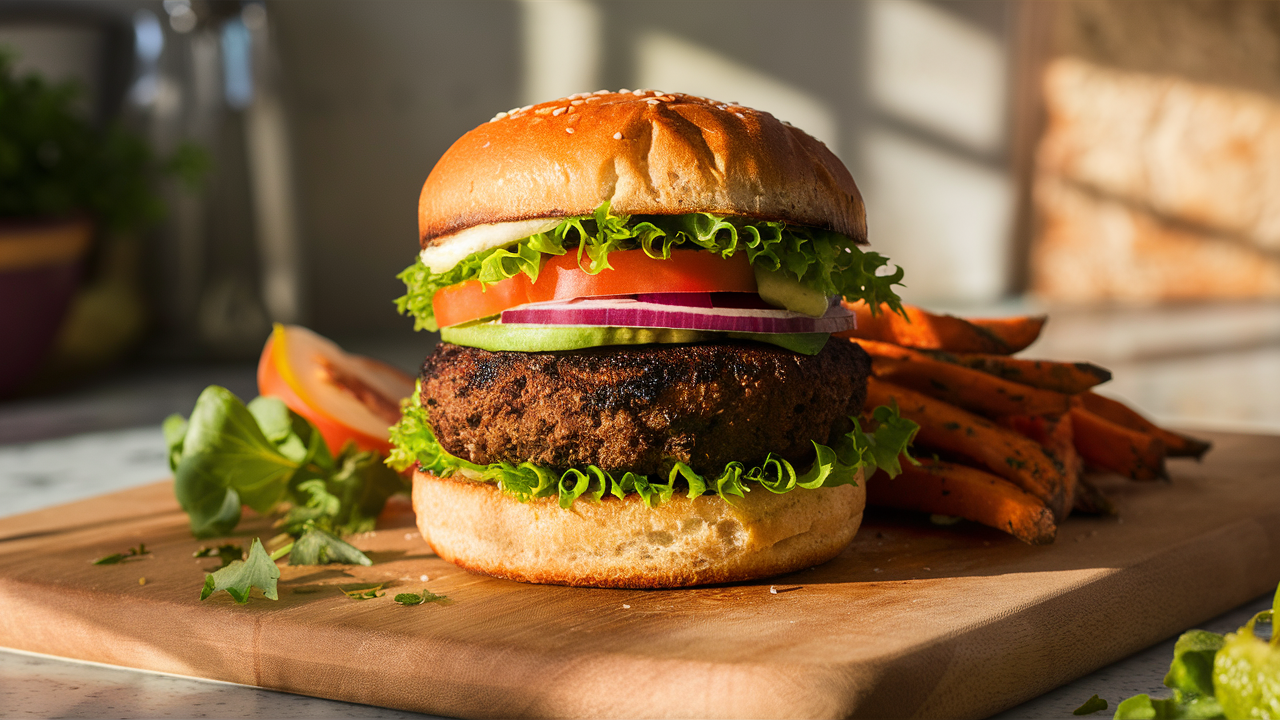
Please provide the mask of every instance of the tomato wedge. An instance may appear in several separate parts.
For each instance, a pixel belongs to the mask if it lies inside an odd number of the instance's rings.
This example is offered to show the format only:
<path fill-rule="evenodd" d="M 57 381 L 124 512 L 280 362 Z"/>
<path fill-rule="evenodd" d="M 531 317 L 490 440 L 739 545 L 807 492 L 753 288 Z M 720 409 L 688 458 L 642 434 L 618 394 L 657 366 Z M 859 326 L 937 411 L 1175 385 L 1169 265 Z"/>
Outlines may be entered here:
<path fill-rule="evenodd" d="M 580 269 L 575 251 L 545 261 L 535 283 L 522 273 L 484 288 L 476 279 L 438 290 L 432 301 L 436 320 L 441 328 L 501 313 L 505 309 L 529 303 L 608 295 L 625 295 L 643 293 L 716 292 L 757 292 L 755 274 L 744 252 L 727 258 L 703 250 L 674 250 L 669 260 L 651 259 L 642 249 L 611 252 L 607 259 L 612 268 L 593 275 Z"/>
<path fill-rule="evenodd" d="M 346 442 L 352 441 L 362 450 L 375 450 L 385 454 L 391 450 L 388 427 L 399 420 L 399 400 L 413 393 L 414 379 L 392 367 L 367 357 L 349 354 L 327 339 L 303 327 L 276 325 L 263 350 L 258 369 L 259 394 L 281 398 L 288 407 L 314 424 L 334 454 L 338 453 Z"/>

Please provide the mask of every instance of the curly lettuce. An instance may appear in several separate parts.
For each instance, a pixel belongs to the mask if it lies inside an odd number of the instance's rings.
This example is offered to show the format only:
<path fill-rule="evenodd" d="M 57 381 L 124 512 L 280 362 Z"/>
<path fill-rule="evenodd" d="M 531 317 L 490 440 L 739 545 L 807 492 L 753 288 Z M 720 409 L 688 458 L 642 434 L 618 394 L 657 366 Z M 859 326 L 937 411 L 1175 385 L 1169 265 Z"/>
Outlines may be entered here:
<path fill-rule="evenodd" d="M 418 260 L 396 276 L 406 284 L 406 294 L 395 301 L 400 313 L 414 316 L 416 329 L 438 330 L 431 302 L 437 290 L 473 279 L 489 285 L 523 273 L 536 282 L 545 256 L 576 252 L 580 268 L 593 275 L 611 267 L 607 258 L 613 251 L 641 249 L 653 259 L 669 259 L 673 250 L 700 248 L 727 258 L 744 251 L 753 265 L 775 272 L 780 271 L 824 295 L 865 300 L 875 312 L 883 302 L 896 312 L 901 312 L 901 300 L 891 287 L 902 283 L 902 268 L 884 276 L 877 273 L 889 260 L 878 253 L 861 251 L 849 237 L 834 232 L 784 223 L 702 213 L 668 216 L 614 215 L 606 201 L 590 215 L 566 218 L 551 230 L 525 238 L 508 247 L 494 248 L 473 254 L 443 273 L 434 273 Z"/>
<path fill-rule="evenodd" d="M 621 499 L 636 493 L 649 508 L 665 503 L 681 488 L 691 497 L 713 493 L 732 503 L 731 497 L 743 497 L 756 486 L 779 495 L 797 488 L 812 489 L 856 483 L 859 469 L 868 477 L 880 468 L 892 478 L 901 472 L 900 457 L 915 463 L 908 450 L 919 426 L 899 414 L 897 407 L 877 407 L 871 415 L 872 432 L 865 432 L 855 416 L 852 430 L 839 438 L 831 447 L 814 442 L 815 459 L 808 469 L 801 472 L 789 461 L 769 454 L 761 465 L 750 467 L 731 461 L 716 475 L 702 475 L 683 462 L 674 462 L 664 476 L 651 476 L 630 472 L 614 473 L 593 465 L 559 471 L 528 462 L 517 464 L 504 462 L 481 465 L 451 455 L 441 447 L 430 424 L 427 411 L 420 403 L 420 391 L 403 403 L 401 420 L 391 428 L 392 451 L 386 463 L 401 472 L 417 464 L 424 470 L 445 478 L 457 474 L 474 481 L 494 483 L 506 494 L 521 502 L 556 496 L 561 507 L 567 509 L 580 498 L 599 503 L 607 493 Z"/>

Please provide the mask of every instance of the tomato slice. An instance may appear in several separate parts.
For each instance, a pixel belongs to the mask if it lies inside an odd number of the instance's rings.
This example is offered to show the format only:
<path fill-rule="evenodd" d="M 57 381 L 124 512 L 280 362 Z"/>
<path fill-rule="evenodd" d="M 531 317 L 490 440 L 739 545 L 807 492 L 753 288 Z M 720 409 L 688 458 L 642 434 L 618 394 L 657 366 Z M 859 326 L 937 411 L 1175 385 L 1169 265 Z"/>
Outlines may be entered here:
<path fill-rule="evenodd" d="M 441 328 L 501 313 L 505 309 L 528 303 L 596 296 L 648 293 L 705 292 L 757 292 L 755 274 L 744 252 L 727 258 L 703 250 L 674 250 L 670 259 L 654 259 L 637 249 L 609 253 L 608 261 L 612 268 L 593 275 L 580 269 L 575 251 L 544 261 L 537 281 L 533 282 L 523 273 L 485 287 L 476 279 L 438 290 L 432 301 L 436 320 Z"/>
<path fill-rule="evenodd" d="M 396 369 L 373 359 L 349 354 L 327 339 L 303 327 L 277 324 L 263 351 L 258 368 L 259 394 L 280 398 L 288 407 L 314 424 L 335 455 L 347 441 L 352 441 L 362 450 L 374 450 L 386 454 L 391 449 L 388 428 L 399 419 L 399 400 L 413 393 L 414 379 Z"/>

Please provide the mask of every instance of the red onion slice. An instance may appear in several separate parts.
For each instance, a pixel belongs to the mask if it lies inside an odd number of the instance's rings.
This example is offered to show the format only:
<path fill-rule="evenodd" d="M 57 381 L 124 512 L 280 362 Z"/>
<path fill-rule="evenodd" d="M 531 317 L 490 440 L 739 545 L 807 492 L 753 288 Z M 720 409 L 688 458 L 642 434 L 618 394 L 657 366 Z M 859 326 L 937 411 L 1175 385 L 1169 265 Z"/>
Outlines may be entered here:
<path fill-rule="evenodd" d="M 500 317 L 503 324 L 515 324 L 668 328 L 728 332 L 761 333 L 833 333 L 855 328 L 855 320 L 852 313 L 840 305 L 833 305 L 821 319 L 781 309 L 691 307 L 625 299 L 578 298 L 573 300 L 526 304 L 504 311 Z"/>

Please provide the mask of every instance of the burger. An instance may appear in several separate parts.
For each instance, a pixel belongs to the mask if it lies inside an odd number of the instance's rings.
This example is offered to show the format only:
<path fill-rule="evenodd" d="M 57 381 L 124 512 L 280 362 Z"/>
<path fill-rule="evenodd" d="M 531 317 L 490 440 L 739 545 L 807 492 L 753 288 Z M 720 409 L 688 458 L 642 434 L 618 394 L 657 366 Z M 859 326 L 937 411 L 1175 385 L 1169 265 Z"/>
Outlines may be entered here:
<path fill-rule="evenodd" d="M 890 408 L 864 409 L 869 359 L 857 345 L 829 338 L 855 322 L 842 300 L 899 307 L 892 287 L 902 279 L 881 255 L 867 251 L 864 203 L 848 170 L 820 141 L 762 111 L 684 94 L 601 90 L 501 113 L 458 139 L 429 173 L 419 201 L 420 255 L 400 276 L 408 289 L 397 305 L 420 329 L 439 330 L 441 341 L 423 365 L 415 394 L 392 432 L 392 466 L 413 472 L 413 502 L 422 535 L 440 557 L 471 571 L 522 581 L 584 586 L 651 588 L 743 581 L 808 568 L 836 556 L 854 536 L 863 515 L 865 479 L 878 467 L 893 471 L 915 428 Z"/>

